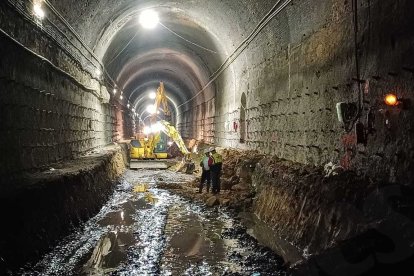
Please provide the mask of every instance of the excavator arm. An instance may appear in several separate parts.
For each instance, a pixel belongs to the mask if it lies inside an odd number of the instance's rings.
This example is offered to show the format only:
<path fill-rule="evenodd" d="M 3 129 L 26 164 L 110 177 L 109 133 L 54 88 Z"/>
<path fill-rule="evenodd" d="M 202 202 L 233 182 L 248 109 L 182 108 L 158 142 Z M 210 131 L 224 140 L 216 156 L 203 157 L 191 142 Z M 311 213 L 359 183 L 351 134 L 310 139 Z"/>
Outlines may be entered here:
<path fill-rule="evenodd" d="M 161 132 L 162 131 L 174 141 L 177 145 L 182 153 L 186 156 L 190 154 L 182 138 L 179 133 L 175 128 L 174 126 L 170 125 L 170 123 L 166 121 L 162 120 L 161 119 L 160 123 L 163 127 L 161 128 Z"/>
<path fill-rule="evenodd" d="M 150 132 L 145 133 L 145 128 L 144 131 L 146 137 L 138 138 L 139 140 L 140 147 L 135 147 L 131 148 L 131 157 L 130 168 L 136 169 L 141 168 L 167 168 L 167 164 L 165 162 L 153 161 L 150 159 L 164 159 L 168 157 L 167 152 L 155 152 L 156 147 L 161 140 L 161 136 L 160 132 L 164 133 L 174 141 L 184 156 L 180 168 L 186 168 L 186 173 L 191 173 L 194 169 L 194 165 L 190 157 L 190 153 L 178 131 L 166 120 L 157 121 L 157 115 L 155 112 L 150 118 L 150 123 L 149 128 L 151 128 Z M 160 110 L 164 113 L 164 117 L 167 118 L 171 116 L 171 114 L 168 108 L 167 98 L 165 94 L 165 89 L 164 85 L 161 81 L 157 91 L 154 106 L 156 111 Z"/>

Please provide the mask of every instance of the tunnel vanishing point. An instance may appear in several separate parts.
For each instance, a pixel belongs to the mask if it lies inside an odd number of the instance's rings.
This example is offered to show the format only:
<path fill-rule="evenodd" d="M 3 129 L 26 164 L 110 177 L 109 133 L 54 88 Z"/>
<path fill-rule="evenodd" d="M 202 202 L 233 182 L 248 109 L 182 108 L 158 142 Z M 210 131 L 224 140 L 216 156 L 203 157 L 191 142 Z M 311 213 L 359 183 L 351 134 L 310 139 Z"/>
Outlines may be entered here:
<path fill-rule="evenodd" d="M 79 224 L 95 214 L 111 192 L 111 184 L 121 175 L 126 164 L 126 150 L 122 142 L 140 131 L 141 123 L 148 117 L 149 93 L 164 83 L 173 122 L 186 142 L 193 140 L 244 153 L 254 152 L 262 157 L 245 165 L 241 159 L 240 170 L 251 168 L 250 187 L 254 192 L 252 212 L 273 234 L 294 245 L 307 256 L 303 275 L 372 275 L 401 268 L 414 271 L 414 108 L 412 104 L 414 87 L 414 1 L 408 0 L 134 0 L 1 0 L 0 5 L 0 202 L 2 224 L 0 234 L 0 268 L 4 271 L 41 255 L 60 237 L 68 234 L 71 226 Z M 294 263 L 282 251 L 277 252 L 289 262 Z"/>

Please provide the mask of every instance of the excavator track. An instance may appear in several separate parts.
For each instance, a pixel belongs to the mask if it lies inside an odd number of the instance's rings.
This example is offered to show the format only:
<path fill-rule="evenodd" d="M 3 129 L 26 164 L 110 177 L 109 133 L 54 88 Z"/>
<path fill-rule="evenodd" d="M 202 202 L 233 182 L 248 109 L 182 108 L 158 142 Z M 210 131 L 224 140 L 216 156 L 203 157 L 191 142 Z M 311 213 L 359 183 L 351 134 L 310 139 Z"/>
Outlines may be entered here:
<path fill-rule="evenodd" d="M 131 159 L 130 162 L 130 169 L 167 169 L 169 166 L 168 162 L 163 160 L 145 160 L 135 159 Z"/>

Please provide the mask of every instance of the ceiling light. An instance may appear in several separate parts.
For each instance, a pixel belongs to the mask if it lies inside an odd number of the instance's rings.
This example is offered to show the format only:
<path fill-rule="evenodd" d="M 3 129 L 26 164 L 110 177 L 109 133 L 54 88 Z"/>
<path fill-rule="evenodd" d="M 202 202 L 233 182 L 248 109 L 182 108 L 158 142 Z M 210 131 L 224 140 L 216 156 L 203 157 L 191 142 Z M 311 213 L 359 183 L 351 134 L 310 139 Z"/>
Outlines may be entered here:
<path fill-rule="evenodd" d="M 149 95 L 150 100 L 151 99 L 155 99 L 156 97 L 156 93 L 154 92 L 150 92 Z"/>
<path fill-rule="evenodd" d="M 123 99 L 123 95 L 121 93 L 120 97 L 121 101 Z"/>
<path fill-rule="evenodd" d="M 152 10 L 145 10 L 140 14 L 139 18 L 139 22 L 143 28 L 148 29 L 152 29 L 156 27 L 159 21 L 158 13 Z"/>
<path fill-rule="evenodd" d="M 127 105 L 127 108 L 131 107 L 130 106 L 129 102 Z"/>
<path fill-rule="evenodd" d="M 143 133 L 146 135 L 150 134 L 151 133 L 151 129 L 149 127 L 145 126 L 143 129 Z"/>
<path fill-rule="evenodd" d="M 113 94 L 116 94 L 117 93 L 117 89 L 115 87 L 113 90 Z"/>
<path fill-rule="evenodd" d="M 35 3 L 33 6 L 33 10 L 34 14 L 37 18 L 42 19 L 45 17 L 45 13 L 40 3 Z"/>
<path fill-rule="evenodd" d="M 400 103 L 396 95 L 392 93 L 385 95 L 384 100 L 384 102 L 387 104 L 385 105 L 392 106 L 396 106 Z"/>
<path fill-rule="evenodd" d="M 156 109 L 155 105 L 148 105 L 146 109 L 147 112 L 151 114 L 155 114 L 156 113 Z"/>

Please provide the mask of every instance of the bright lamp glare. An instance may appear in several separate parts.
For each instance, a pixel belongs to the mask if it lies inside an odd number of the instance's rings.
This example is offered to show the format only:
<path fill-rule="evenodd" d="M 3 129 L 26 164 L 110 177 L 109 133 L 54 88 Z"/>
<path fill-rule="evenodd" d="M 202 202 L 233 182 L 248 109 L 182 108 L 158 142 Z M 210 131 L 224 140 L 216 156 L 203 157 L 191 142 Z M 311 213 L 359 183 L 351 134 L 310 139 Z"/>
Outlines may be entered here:
<path fill-rule="evenodd" d="M 37 3 L 35 5 L 34 3 L 33 9 L 35 16 L 39 18 L 39 19 L 43 19 L 45 17 L 45 13 L 42 8 L 41 5 L 42 4 Z"/>
<path fill-rule="evenodd" d="M 396 95 L 392 93 L 388 94 L 387 94 L 384 99 L 385 103 L 389 106 L 397 106 L 399 103 L 398 99 Z"/>
<path fill-rule="evenodd" d="M 156 107 L 153 105 L 148 105 L 146 109 L 147 112 L 151 114 L 155 114 L 156 112 Z"/>
<path fill-rule="evenodd" d="M 157 133 L 161 131 L 163 127 L 162 127 L 161 123 L 158 122 L 152 125 L 151 126 L 151 132 L 153 133 Z"/>
<path fill-rule="evenodd" d="M 148 29 L 152 29 L 156 27 L 159 21 L 158 13 L 152 10 L 146 10 L 141 13 L 139 18 L 139 22 L 143 28 Z"/>
<path fill-rule="evenodd" d="M 156 97 L 156 93 L 154 92 L 150 92 L 149 95 L 150 100 L 151 99 L 155 99 Z"/>
<path fill-rule="evenodd" d="M 145 126 L 143 130 L 143 132 L 146 136 L 147 135 L 151 133 L 151 129 L 149 127 Z"/>
<path fill-rule="evenodd" d="M 117 93 L 117 89 L 115 87 L 113 90 L 113 94 L 116 94 Z"/>

